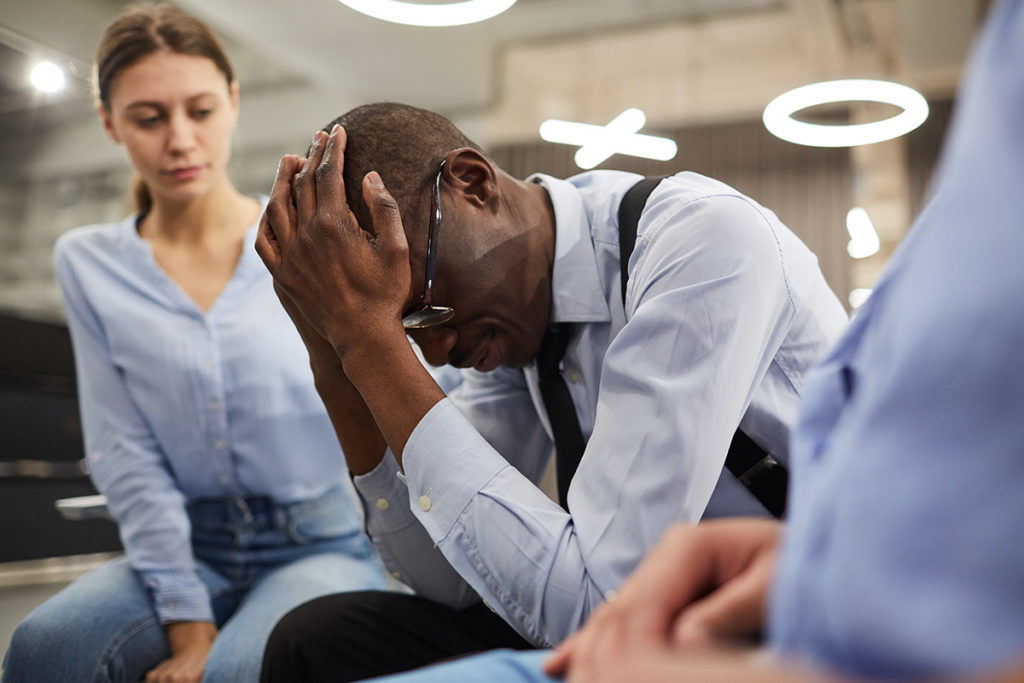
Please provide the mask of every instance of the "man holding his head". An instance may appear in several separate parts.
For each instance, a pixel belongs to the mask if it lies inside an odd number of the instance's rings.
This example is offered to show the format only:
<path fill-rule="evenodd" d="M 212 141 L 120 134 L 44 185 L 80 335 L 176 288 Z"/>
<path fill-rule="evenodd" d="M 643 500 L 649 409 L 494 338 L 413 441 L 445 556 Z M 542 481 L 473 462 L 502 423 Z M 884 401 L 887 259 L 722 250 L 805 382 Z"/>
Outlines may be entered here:
<path fill-rule="evenodd" d="M 765 483 L 787 461 L 789 428 L 797 412 L 803 373 L 837 338 L 847 319 L 809 250 L 769 211 L 720 182 L 689 172 L 665 178 L 638 202 L 634 248 L 620 245 L 620 204 L 639 176 L 600 170 L 562 181 L 541 174 L 523 182 L 508 175 L 442 116 L 403 105 L 377 103 L 353 110 L 316 135 L 308 159 L 283 158 L 256 246 L 275 278 L 281 298 L 307 343 L 319 391 L 332 417 L 367 513 L 367 528 L 389 568 L 418 594 L 360 593 L 332 596 L 299 608 L 279 623 L 264 660 L 264 680 L 355 680 L 491 647 L 551 646 L 569 635 L 623 580 L 671 523 L 727 515 L 781 513 Z M 431 363 L 471 368 L 449 398 L 438 388 L 406 342 L 408 332 Z M 537 487 L 554 442 L 557 446 L 564 507 L 549 500 Z M 759 453 L 733 474 L 733 452 Z"/>

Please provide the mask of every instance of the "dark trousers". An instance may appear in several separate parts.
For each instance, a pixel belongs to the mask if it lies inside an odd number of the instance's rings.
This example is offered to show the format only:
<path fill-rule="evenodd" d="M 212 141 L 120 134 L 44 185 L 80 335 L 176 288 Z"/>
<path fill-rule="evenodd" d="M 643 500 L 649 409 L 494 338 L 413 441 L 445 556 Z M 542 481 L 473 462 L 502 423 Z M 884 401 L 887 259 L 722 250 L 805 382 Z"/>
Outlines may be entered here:
<path fill-rule="evenodd" d="M 294 609 L 279 621 L 268 640 L 262 666 L 262 683 L 297 683 L 327 681 L 334 683 L 352 681 L 405 671 L 447 659 L 497 648 L 532 649 L 531 645 L 481 602 L 464 610 L 457 610 L 418 596 L 378 591 L 364 591 L 331 595 L 313 600 Z"/>

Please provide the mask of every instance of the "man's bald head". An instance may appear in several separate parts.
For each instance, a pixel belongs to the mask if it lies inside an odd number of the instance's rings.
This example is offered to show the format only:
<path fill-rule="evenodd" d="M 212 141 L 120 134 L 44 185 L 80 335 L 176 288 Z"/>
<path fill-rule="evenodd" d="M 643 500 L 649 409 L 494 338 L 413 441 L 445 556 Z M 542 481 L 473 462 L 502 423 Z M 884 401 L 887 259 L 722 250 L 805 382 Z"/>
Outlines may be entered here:
<path fill-rule="evenodd" d="M 369 211 L 362 197 L 362 180 L 366 173 L 373 170 L 379 173 L 389 191 L 398 203 L 407 232 L 426 224 L 428 209 L 419 207 L 430 197 L 428 192 L 441 161 L 450 150 L 466 147 L 484 152 L 444 117 L 429 111 L 398 103 L 377 103 L 358 107 L 330 122 L 323 130 L 328 131 L 336 124 L 340 124 L 347 133 L 344 174 L 347 200 L 360 225 L 369 228 L 371 224 Z"/>

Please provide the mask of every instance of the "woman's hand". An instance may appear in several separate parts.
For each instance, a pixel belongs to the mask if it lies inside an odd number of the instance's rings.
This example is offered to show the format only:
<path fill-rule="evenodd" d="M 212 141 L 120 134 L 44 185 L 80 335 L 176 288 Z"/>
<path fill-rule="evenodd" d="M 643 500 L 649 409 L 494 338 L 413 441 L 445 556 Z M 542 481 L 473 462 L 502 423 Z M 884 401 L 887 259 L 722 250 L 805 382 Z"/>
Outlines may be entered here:
<path fill-rule="evenodd" d="M 217 634 L 217 628 L 210 622 L 175 622 L 167 624 L 165 628 L 172 655 L 148 673 L 144 679 L 146 683 L 197 683 L 201 680 L 206 661 Z"/>

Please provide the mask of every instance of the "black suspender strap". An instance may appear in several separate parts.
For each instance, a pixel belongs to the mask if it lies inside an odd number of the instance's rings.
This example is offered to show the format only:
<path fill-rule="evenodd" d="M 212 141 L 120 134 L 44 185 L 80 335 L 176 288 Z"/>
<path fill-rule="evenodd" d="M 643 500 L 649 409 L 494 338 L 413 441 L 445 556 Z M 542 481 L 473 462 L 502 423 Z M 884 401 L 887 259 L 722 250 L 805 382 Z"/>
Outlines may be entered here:
<path fill-rule="evenodd" d="M 774 517 L 780 518 L 784 516 L 788 487 L 788 472 L 784 465 L 753 441 L 748 435 L 737 428 L 730 445 L 725 462 L 726 467 Z M 622 300 L 625 306 L 629 259 L 635 246 L 637 226 L 648 197 L 663 177 L 649 176 L 639 181 L 626 192 L 620 204 L 618 215 L 620 239 L 620 264 Z"/>
<path fill-rule="evenodd" d="M 619 229 L 620 271 L 621 298 L 625 306 L 629 259 L 635 246 L 638 222 L 649 196 L 656 186 L 660 183 L 664 176 L 648 176 L 634 184 L 625 194 L 620 203 L 618 214 Z"/>

